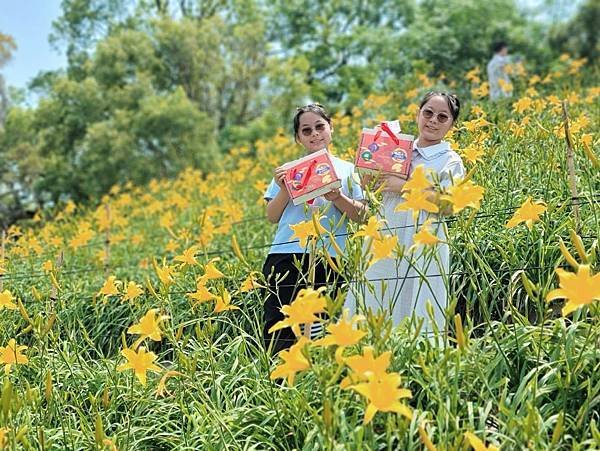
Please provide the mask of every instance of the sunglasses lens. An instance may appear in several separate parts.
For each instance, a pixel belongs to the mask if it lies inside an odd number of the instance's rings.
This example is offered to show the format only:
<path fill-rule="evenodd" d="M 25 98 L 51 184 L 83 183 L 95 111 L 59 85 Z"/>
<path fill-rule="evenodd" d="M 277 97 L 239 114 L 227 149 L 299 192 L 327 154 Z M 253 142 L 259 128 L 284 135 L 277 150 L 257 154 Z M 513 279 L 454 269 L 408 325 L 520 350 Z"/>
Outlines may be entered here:
<path fill-rule="evenodd" d="M 438 120 L 440 123 L 444 123 L 448 121 L 449 117 L 448 115 L 441 113 L 443 114 L 438 114 Z"/>
<path fill-rule="evenodd" d="M 302 135 L 307 136 L 311 136 L 313 132 L 313 128 L 307 127 L 302 129 L 301 130 Z M 325 124 L 320 123 L 315 126 L 314 130 L 320 133 L 324 131 L 325 129 Z"/>
<path fill-rule="evenodd" d="M 433 116 L 433 111 L 429 110 L 423 110 L 423 116 L 427 119 L 431 119 Z"/>

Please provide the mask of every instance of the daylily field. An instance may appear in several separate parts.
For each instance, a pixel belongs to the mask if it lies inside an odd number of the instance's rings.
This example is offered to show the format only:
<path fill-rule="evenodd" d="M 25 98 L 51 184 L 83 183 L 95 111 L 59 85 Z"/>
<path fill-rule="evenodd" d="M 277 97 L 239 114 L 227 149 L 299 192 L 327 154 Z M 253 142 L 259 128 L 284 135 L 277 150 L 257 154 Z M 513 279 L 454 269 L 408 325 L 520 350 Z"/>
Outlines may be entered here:
<path fill-rule="evenodd" d="M 262 347 L 262 265 L 275 230 L 265 217 L 262 196 L 275 166 L 302 154 L 286 128 L 273 137 L 230 150 L 209 175 L 189 169 L 173 180 L 155 180 L 147 186 L 117 186 L 92 209 L 68 202 L 7 230 L 2 241 L 0 268 L 0 368 L 2 372 L 0 411 L 0 446 L 9 449 L 479 449 L 600 449 L 600 281 L 598 247 L 600 187 L 597 126 L 600 121 L 600 87 L 581 86 L 580 61 L 564 56 L 548 74 L 528 74 L 520 65 L 512 99 L 495 105 L 487 101 L 487 86 L 476 69 L 465 75 L 472 89 L 451 138 L 470 174 L 444 194 L 452 215 L 445 218 L 450 232 L 451 272 L 447 279 L 451 294 L 447 330 L 438 330 L 439 343 L 421 336 L 418 320 L 393 330 L 384 316 L 349 317 L 342 314 L 343 298 L 330 299 L 320 291 L 306 290 L 286 313 L 286 323 L 296 328 L 324 309 L 329 315 L 326 336 L 315 343 L 303 338 L 291 349 L 271 358 Z M 417 74 L 403 92 L 370 95 L 361 108 L 333 116 L 335 154 L 352 160 L 361 128 L 399 117 L 404 132 L 415 133 L 414 118 L 420 96 L 438 81 Z M 347 252 L 335 267 L 347 280 L 356 279 L 370 262 L 402 252 L 374 217 L 364 226 L 352 225 Z M 315 220 L 297 226 L 296 236 L 318 249 L 322 240 Z M 436 246 L 424 226 L 418 247 Z M 413 208 L 418 210 L 418 185 L 406 196 L 415 196 Z M 380 194 L 369 193 L 374 215 Z"/>

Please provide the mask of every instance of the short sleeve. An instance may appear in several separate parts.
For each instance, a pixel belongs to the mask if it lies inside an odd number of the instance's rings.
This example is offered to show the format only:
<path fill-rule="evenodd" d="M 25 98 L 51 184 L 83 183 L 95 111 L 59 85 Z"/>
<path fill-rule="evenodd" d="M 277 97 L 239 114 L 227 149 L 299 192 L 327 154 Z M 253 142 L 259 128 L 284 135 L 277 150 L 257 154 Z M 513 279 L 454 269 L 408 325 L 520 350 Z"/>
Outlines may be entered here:
<path fill-rule="evenodd" d="M 443 168 L 439 175 L 440 179 L 440 185 L 443 190 L 445 190 L 452 186 L 465 177 L 466 173 L 464 166 L 459 157 L 458 159 L 450 162 Z"/>
<path fill-rule="evenodd" d="M 280 190 L 280 186 L 276 184 L 274 179 L 272 179 L 263 196 L 266 201 L 270 201 L 271 200 L 277 195 Z"/>

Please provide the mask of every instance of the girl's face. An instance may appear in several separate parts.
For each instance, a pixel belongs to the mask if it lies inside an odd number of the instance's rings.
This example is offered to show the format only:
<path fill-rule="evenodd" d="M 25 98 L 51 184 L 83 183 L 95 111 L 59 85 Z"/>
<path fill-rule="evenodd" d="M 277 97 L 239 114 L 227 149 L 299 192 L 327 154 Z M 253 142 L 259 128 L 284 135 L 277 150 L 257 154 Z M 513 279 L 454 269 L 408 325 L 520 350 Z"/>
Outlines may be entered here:
<path fill-rule="evenodd" d="M 453 120 L 451 111 L 445 98 L 441 96 L 432 96 L 423 106 L 417 114 L 417 121 L 419 133 L 419 145 L 424 147 L 440 143 L 446 134 L 453 126 Z"/>
<path fill-rule="evenodd" d="M 302 113 L 299 119 L 299 125 L 298 132 L 296 137 L 298 142 L 304 146 L 309 153 L 311 153 L 328 147 L 331 140 L 333 129 L 324 118 L 317 114 L 309 111 L 309 112 Z"/>

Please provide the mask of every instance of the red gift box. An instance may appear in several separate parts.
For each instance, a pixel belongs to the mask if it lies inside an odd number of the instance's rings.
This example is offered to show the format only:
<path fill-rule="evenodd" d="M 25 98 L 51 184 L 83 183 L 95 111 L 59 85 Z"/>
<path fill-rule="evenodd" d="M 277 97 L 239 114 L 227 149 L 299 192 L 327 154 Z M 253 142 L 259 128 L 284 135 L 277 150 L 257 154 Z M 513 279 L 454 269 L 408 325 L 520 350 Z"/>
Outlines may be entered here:
<path fill-rule="evenodd" d="M 355 160 L 355 166 L 358 172 L 371 174 L 381 172 L 397 175 L 403 178 L 408 178 L 413 150 L 414 136 L 404 134 L 396 133 L 390 128 L 386 122 L 382 122 L 379 130 L 371 129 L 363 129 Z"/>
<path fill-rule="evenodd" d="M 310 201 L 337 188 L 341 188 L 341 181 L 335 172 L 330 156 L 327 150 L 323 149 L 296 160 L 282 165 L 282 168 L 287 169 L 285 177 L 285 185 L 294 205 L 298 205 L 302 203 Z"/>

